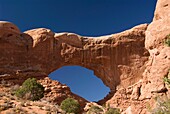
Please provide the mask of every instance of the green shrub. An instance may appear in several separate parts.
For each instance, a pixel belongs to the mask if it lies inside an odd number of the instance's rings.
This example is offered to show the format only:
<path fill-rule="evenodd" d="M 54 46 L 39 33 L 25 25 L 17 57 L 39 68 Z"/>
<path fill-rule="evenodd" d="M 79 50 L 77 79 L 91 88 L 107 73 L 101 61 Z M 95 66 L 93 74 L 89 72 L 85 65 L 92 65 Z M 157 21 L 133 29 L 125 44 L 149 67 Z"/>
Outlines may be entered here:
<path fill-rule="evenodd" d="M 170 46 L 170 34 L 166 36 L 165 43 L 169 48 Z"/>
<path fill-rule="evenodd" d="M 108 112 L 107 110 L 105 114 L 120 114 L 120 110 L 116 108 L 109 108 Z"/>
<path fill-rule="evenodd" d="M 157 103 L 155 108 L 152 110 L 151 109 L 152 114 L 170 114 L 170 99 L 164 99 L 166 100 L 161 99 L 159 96 L 155 98 L 156 102 Z M 170 87 L 170 79 L 167 77 L 170 77 L 170 70 L 168 74 L 164 79 L 165 84 L 169 85 L 167 86 Z"/>
<path fill-rule="evenodd" d="M 73 113 L 78 114 L 80 111 L 80 106 L 78 101 L 72 98 L 68 98 L 64 100 L 63 100 L 61 104 L 61 109 L 67 112 L 68 113 Z"/>
<path fill-rule="evenodd" d="M 98 114 L 104 111 L 99 107 L 97 106 L 92 105 L 94 106 L 91 106 L 91 107 L 87 113 L 88 114 L 93 114 L 97 113 Z"/>
<path fill-rule="evenodd" d="M 157 103 L 155 108 L 151 111 L 152 113 L 153 114 L 170 114 L 170 99 L 164 100 L 163 100 L 158 97 L 156 99 Z"/>
<path fill-rule="evenodd" d="M 170 77 L 170 69 L 169 72 L 167 76 L 163 78 L 165 79 L 163 79 L 165 83 L 166 84 L 170 87 L 170 79 L 167 77 Z"/>
<path fill-rule="evenodd" d="M 22 85 L 18 90 L 16 90 L 15 94 L 17 97 L 24 98 L 29 100 L 33 100 L 33 101 L 41 99 L 44 95 L 44 88 L 41 84 L 37 82 L 35 78 L 28 78 Z"/>
<path fill-rule="evenodd" d="M 170 86 L 170 79 L 169 79 L 166 77 L 164 77 L 164 81 L 168 86 L 169 88 Z"/>

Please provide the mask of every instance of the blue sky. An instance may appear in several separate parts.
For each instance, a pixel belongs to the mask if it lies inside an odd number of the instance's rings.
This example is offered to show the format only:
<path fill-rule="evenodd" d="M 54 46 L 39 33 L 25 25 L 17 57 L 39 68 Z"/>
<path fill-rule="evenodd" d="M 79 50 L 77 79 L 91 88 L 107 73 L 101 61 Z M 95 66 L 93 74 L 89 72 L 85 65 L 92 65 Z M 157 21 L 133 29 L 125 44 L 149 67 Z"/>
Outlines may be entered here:
<path fill-rule="evenodd" d="M 0 0 L 0 20 L 10 21 L 17 25 L 21 31 L 25 31 L 30 29 L 42 27 L 48 28 L 55 32 L 71 32 L 76 33 L 80 35 L 87 36 L 99 36 L 109 34 L 117 33 L 130 28 L 136 25 L 144 23 L 150 23 L 152 20 L 156 2 L 158 0 Z M 87 99 L 91 101 L 95 101 L 101 99 L 108 93 L 109 89 L 104 86 L 101 80 L 96 78 L 93 74 L 93 72 L 85 68 L 77 66 L 68 66 L 57 70 L 49 75 L 54 79 L 56 79 L 66 84 L 70 87 L 72 91 Z"/>

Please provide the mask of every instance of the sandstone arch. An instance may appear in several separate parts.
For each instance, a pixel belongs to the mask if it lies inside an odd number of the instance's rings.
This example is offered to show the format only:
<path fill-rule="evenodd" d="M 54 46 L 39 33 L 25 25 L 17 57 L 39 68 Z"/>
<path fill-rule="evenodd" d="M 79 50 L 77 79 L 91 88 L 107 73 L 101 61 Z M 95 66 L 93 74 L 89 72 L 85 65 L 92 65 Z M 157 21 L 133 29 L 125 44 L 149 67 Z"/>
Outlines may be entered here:
<path fill-rule="evenodd" d="M 144 64 L 148 57 L 148 53 L 144 46 L 145 32 L 147 25 L 143 24 L 121 33 L 98 37 L 95 38 L 91 37 L 85 37 L 81 36 L 71 33 L 54 33 L 48 29 L 42 28 L 30 30 L 23 33 L 15 33 L 15 37 L 6 35 L 0 38 L 0 50 L 6 50 L 4 51 L 0 51 L 1 56 L 0 63 L 1 68 L 0 69 L 1 74 L 10 74 L 9 78 L 19 78 L 23 79 L 24 77 L 31 76 L 43 77 L 63 66 L 70 65 L 77 65 L 93 70 L 95 75 L 103 81 L 105 85 L 109 87 L 113 93 L 116 91 L 116 87 L 121 86 L 126 86 L 136 82 L 141 78 L 144 68 Z M 4 31 L 5 34 L 9 34 L 12 32 L 10 31 Z"/>

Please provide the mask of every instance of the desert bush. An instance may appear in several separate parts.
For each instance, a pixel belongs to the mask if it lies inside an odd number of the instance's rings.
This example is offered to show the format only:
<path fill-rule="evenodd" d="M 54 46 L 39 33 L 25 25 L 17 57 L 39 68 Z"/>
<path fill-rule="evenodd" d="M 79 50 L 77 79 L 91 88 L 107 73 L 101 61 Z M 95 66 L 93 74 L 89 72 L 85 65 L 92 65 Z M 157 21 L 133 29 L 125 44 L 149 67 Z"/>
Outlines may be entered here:
<path fill-rule="evenodd" d="M 35 78 L 27 78 L 29 79 L 25 80 L 21 87 L 17 90 L 15 91 L 15 95 L 18 97 L 23 98 L 34 101 L 37 100 L 41 99 L 44 95 L 44 88 L 40 83 L 39 84 Z"/>
<path fill-rule="evenodd" d="M 78 114 L 80 111 L 80 106 L 78 101 L 72 98 L 68 98 L 64 100 L 63 100 L 60 107 L 62 107 L 60 108 L 68 113 L 73 113 Z"/>
<path fill-rule="evenodd" d="M 167 46 L 170 47 L 170 34 L 166 36 L 165 41 L 164 41 Z"/>
<path fill-rule="evenodd" d="M 161 99 L 159 96 L 155 98 L 156 102 L 156 106 L 152 111 L 151 109 L 152 114 L 170 114 L 170 99 L 165 98 L 167 99 Z M 167 77 L 170 77 L 170 70 L 169 72 L 165 78 L 163 79 L 166 85 L 167 84 L 169 88 L 170 86 L 170 79 Z"/>
<path fill-rule="evenodd" d="M 164 81 L 166 85 L 167 83 L 168 87 L 170 87 L 170 79 L 169 79 L 166 77 L 164 77 Z"/>
<path fill-rule="evenodd" d="M 157 103 L 155 108 L 151 111 L 152 113 L 153 114 L 170 114 L 170 99 L 166 99 L 164 100 L 159 97 L 156 97 L 156 103 Z"/>
<path fill-rule="evenodd" d="M 92 105 L 87 113 L 88 114 L 95 114 L 95 113 L 99 114 L 103 113 L 103 111 L 100 107 L 96 106 L 93 105 L 93 107 Z"/>
<path fill-rule="evenodd" d="M 110 108 L 104 113 L 107 114 L 120 114 L 120 110 L 116 108 Z"/>
<path fill-rule="evenodd" d="M 170 69 L 169 72 L 166 77 L 163 78 L 165 79 L 163 79 L 166 85 L 167 84 L 169 88 L 170 86 L 170 79 L 167 77 L 170 77 Z"/>

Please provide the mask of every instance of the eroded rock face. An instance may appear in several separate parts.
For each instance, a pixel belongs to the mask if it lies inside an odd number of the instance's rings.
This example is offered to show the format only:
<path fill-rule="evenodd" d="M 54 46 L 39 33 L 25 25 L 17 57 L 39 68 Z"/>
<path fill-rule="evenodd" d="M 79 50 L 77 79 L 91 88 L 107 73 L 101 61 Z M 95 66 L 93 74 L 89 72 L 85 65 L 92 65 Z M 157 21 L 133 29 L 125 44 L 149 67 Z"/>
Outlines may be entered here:
<path fill-rule="evenodd" d="M 161 19 L 168 18 L 170 15 L 169 11 L 170 9 L 170 1 L 168 0 L 158 0 L 157 3 L 154 17 L 153 21 L 155 21 Z"/>
<path fill-rule="evenodd" d="M 166 37 L 166 36 L 170 34 L 170 1 L 168 0 L 158 0 L 155 13 L 154 20 L 148 27 L 146 31 L 145 47 L 147 48 L 150 54 L 149 60 L 146 66 L 145 73 L 144 71 L 143 78 L 144 82 L 141 89 L 141 99 L 150 98 L 151 98 L 152 94 L 150 93 L 157 93 L 162 91 L 162 92 L 166 90 L 165 85 L 163 81 L 163 78 L 167 75 L 170 68 L 170 47 L 167 47 L 164 42 Z"/>
<path fill-rule="evenodd" d="M 82 109 L 86 104 L 88 102 L 83 98 L 71 92 L 70 88 L 66 85 L 60 83 L 60 82 L 49 79 L 51 78 L 46 77 L 44 78 L 39 80 L 39 83 L 41 83 L 45 89 L 44 88 L 45 92 L 44 97 L 43 99 L 49 102 L 54 104 L 58 104 L 60 105 L 62 101 L 69 97 L 72 98 L 77 99 L 79 102 L 81 106 Z"/>
<path fill-rule="evenodd" d="M 150 104 L 153 108 L 156 101 L 152 100 L 157 96 L 165 96 L 169 98 L 170 98 L 169 94 L 169 88 L 166 87 L 164 82 L 163 79 L 168 74 L 170 67 L 170 47 L 167 47 L 164 43 L 166 36 L 170 34 L 170 5 L 170 1 L 168 0 L 158 0 L 158 1 L 153 22 L 149 24 L 146 31 L 145 44 L 146 49 L 149 51 L 149 55 L 150 55 L 148 60 L 146 63 L 146 67 L 142 77 L 140 81 L 131 86 L 119 89 L 109 101 L 107 102 L 113 105 L 113 107 L 120 107 L 123 109 L 127 109 L 122 113 L 125 114 L 145 114 L 149 113 L 147 109 L 147 105 L 145 104 Z"/>

